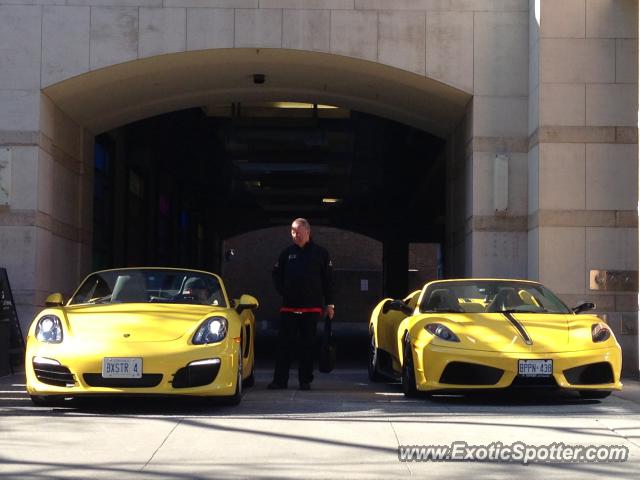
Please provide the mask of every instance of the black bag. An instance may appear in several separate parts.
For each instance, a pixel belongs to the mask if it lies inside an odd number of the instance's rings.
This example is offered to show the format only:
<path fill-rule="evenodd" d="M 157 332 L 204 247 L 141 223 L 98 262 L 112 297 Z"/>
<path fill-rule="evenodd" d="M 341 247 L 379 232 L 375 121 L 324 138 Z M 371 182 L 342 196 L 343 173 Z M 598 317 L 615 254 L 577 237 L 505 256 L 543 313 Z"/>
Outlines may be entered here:
<path fill-rule="evenodd" d="M 320 349 L 319 362 L 319 366 L 318 368 L 321 373 L 329 373 L 334 370 L 336 362 L 336 342 L 332 334 L 332 321 L 327 317 L 325 317 L 324 326 L 324 332 Z"/>

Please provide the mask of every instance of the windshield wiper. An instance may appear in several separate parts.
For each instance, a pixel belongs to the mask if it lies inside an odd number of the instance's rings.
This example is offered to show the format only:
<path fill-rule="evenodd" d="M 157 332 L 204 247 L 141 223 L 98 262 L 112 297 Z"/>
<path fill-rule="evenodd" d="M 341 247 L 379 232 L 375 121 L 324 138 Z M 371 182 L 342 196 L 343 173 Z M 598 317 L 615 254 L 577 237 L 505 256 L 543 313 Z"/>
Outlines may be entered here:
<path fill-rule="evenodd" d="M 96 298 L 89 302 L 87 303 L 92 304 L 98 304 L 109 303 L 111 300 L 111 295 L 107 295 L 105 296 Z"/>

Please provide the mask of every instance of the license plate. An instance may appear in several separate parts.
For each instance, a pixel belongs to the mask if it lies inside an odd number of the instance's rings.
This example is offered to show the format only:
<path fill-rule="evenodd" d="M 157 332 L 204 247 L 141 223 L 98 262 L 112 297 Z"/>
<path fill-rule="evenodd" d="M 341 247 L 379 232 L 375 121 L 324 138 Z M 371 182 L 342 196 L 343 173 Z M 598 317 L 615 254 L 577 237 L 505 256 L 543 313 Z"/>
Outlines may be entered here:
<path fill-rule="evenodd" d="M 551 376 L 553 372 L 553 361 L 549 359 L 550 360 L 518 360 L 518 371 L 519 375 L 524 376 Z"/>
<path fill-rule="evenodd" d="M 102 378 L 142 378 L 142 358 L 120 357 L 104 357 L 102 365 Z"/>

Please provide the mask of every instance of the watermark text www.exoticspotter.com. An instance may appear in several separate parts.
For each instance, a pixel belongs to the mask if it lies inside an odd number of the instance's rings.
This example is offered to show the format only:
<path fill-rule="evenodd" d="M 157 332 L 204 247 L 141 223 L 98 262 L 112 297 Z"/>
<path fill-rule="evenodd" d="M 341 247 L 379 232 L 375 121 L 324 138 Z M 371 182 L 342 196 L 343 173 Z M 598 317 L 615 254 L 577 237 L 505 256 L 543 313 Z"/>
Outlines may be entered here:
<path fill-rule="evenodd" d="M 473 461 L 484 462 L 504 462 L 528 464 L 533 463 L 599 463 L 622 462 L 627 461 L 629 452 L 628 447 L 621 445 L 587 445 L 568 445 L 558 442 L 547 445 L 529 445 L 521 442 L 505 445 L 500 442 L 494 442 L 488 445 L 470 445 L 462 441 L 446 445 L 398 446 L 398 459 L 403 462 Z"/>

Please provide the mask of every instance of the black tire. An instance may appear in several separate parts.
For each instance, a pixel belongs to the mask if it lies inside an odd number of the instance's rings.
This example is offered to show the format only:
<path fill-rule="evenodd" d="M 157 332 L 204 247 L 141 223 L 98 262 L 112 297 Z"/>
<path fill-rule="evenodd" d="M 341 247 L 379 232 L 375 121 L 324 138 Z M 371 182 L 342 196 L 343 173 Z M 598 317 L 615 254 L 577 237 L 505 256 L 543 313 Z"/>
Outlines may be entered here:
<path fill-rule="evenodd" d="M 255 365 L 252 365 L 251 373 L 250 374 L 247 378 L 243 380 L 243 388 L 249 388 L 254 386 L 255 384 L 255 373 L 254 368 L 255 370 Z"/>
<path fill-rule="evenodd" d="M 378 350 L 375 344 L 374 332 L 370 331 L 369 339 L 368 362 L 368 373 L 369 379 L 373 382 L 381 382 L 385 380 L 384 376 L 379 373 L 378 364 Z"/>
<path fill-rule="evenodd" d="M 47 407 L 59 406 L 65 399 L 55 395 L 30 395 L 30 398 L 34 406 Z"/>
<path fill-rule="evenodd" d="M 403 348 L 403 360 L 401 381 L 402 385 L 403 393 L 408 397 L 414 398 L 418 396 L 418 392 L 416 384 L 414 365 L 410 342 L 407 336 L 405 337 Z"/>
<path fill-rule="evenodd" d="M 609 396 L 612 392 L 610 391 L 596 391 L 582 390 L 584 391 L 579 391 L 581 398 L 586 399 L 603 399 Z"/>
<path fill-rule="evenodd" d="M 233 406 L 237 405 L 241 402 L 242 396 L 243 385 L 242 372 L 242 346 L 239 346 L 238 359 L 238 364 L 236 385 L 236 389 L 233 395 L 220 397 L 220 404 L 224 405 Z"/>

